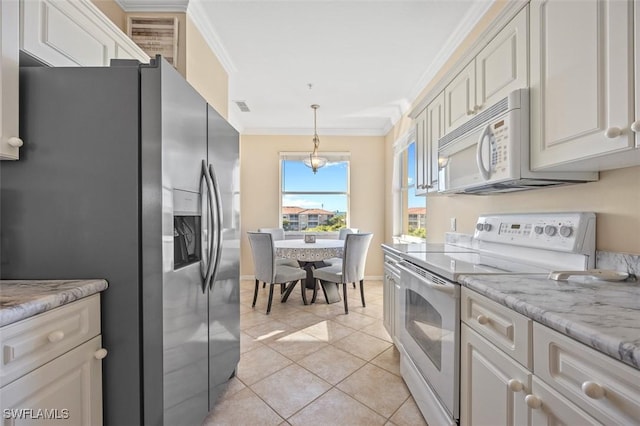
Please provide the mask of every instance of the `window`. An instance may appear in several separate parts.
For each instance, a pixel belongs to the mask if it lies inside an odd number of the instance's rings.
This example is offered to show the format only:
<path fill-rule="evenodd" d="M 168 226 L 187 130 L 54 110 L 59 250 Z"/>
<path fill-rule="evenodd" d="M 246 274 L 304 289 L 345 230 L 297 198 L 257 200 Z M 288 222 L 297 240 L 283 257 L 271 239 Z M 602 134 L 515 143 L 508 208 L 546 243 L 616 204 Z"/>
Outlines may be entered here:
<path fill-rule="evenodd" d="M 286 231 L 309 232 L 325 232 L 336 231 L 347 226 L 349 219 L 349 153 L 321 153 L 328 161 L 327 165 L 319 169 L 316 174 L 301 161 L 310 154 L 306 153 L 281 153 L 281 225 Z"/>
<path fill-rule="evenodd" d="M 394 202 L 395 206 L 394 211 L 394 236 L 397 240 L 406 241 L 423 241 L 426 236 L 426 197 L 415 195 L 416 150 L 415 149 L 415 141 L 407 143 L 399 142 L 396 146 L 396 150 L 394 170 Z"/>

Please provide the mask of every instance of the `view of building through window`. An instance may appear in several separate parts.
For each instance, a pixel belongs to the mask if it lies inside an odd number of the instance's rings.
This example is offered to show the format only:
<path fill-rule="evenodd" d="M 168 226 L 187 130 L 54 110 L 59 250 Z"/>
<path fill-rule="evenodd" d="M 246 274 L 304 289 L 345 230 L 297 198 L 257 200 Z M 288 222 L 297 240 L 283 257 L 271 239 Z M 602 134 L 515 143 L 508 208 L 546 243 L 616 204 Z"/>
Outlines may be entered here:
<path fill-rule="evenodd" d="M 347 226 L 348 218 L 349 194 L 349 167 L 348 154 L 333 154 L 324 155 L 329 161 L 327 165 L 319 169 L 315 175 L 301 160 L 306 156 L 302 154 L 283 153 L 281 157 L 281 213 L 282 227 L 287 231 L 320 232 L 336 231 Z"/>
<path fill-rule="evenodd" d="M 401 192 L 402 230 L 401 234 L 419 238 L 426 238 L 426 200 L 424 196 L 415 196 L 415 183 L 414 179 L 416 167 L 416 157 L 415 142 L 411 142 L 401 154 L 399 159 L 400 163 L 401 177 Z"/>

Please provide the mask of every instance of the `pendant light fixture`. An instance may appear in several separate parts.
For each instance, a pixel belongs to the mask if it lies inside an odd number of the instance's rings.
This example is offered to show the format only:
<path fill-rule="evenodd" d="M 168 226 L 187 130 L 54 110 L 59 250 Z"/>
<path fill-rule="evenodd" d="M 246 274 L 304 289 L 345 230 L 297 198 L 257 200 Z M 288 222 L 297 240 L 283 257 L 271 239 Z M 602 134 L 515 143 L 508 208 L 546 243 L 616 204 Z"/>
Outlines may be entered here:
<path fill-rule="evenodd" d="M 318 154 L 319 142 L 319 138 L 317 133 L 316 118 L 317 109 L 318 109 L 320 105 L 314 104 L 310 106 L 314 111 L 314 133 L 313 142 L 314 146 L 313 150 L 308 159 L 304 159 L 303 161 L 306 166 L 311 168 L 314 174 L 318 172 L 316 171 L 327 164 L 327 159 L 319 156 Z"/>

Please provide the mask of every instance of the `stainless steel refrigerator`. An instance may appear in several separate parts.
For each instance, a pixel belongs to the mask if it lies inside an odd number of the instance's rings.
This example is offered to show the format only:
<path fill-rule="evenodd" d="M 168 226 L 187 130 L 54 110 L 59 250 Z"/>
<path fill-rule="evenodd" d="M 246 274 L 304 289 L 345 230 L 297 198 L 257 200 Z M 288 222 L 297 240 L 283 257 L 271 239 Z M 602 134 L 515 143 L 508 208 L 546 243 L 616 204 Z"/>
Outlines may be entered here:
<path fill-rule="evenodd" d="M 1 257 L 0 273 L 3 279 L 41 279 L 106 278 L 110 286 L 102 295 L 102 339 L 109 353 L 103 364 L 104 422 L 109 425 L 200 425 L 225 382 L 234 374 L 239 358 L 239 134 L 165 61 L 158 57 L 145 66 L 133 61 L 113 61 L 110 67 L 67 68 L 21 67 L 20 112 L 21 136 L 25 142 L 20 162 L 3 162 L 0 169 Z"/>

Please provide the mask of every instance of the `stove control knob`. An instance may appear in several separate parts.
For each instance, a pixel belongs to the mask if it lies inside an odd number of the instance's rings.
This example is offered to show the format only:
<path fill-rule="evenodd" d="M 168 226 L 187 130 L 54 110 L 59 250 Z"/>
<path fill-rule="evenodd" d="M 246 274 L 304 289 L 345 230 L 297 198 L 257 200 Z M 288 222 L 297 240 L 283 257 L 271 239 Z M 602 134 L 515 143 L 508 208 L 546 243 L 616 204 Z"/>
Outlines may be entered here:
<path fill-rule="evenodd" d="M 492 229 L 492 225 L 489 223 L 484 223 L 483 228 L 486 231 L 490 231 Z"/>
<path fill-rule="evenodd" d="M 573 231 L 571 226 L 561 226 L 559 230 L 560 235 L 563 237 L 567 238 L 571 236 Z"/>
<path fill-rule="evenodd" d="M 536 225 L 534 229 L 535 233 L 539 235 L 543 234 L 544 230 L 544 227 L 539 225 Z"/>
<path fill-rule="evenodd" d="M 482 231 L 483 229 L 483 224 L 481 223 L 477 223 L 476 228 L 478 231 Z"/>
<path fill-rule="evenodd" d="M 546 225 L 544 229 L 545 234 L 549 236 L 553 236 L 556 234 L 557 230 L 555 226 L 551 225 Z"/>

